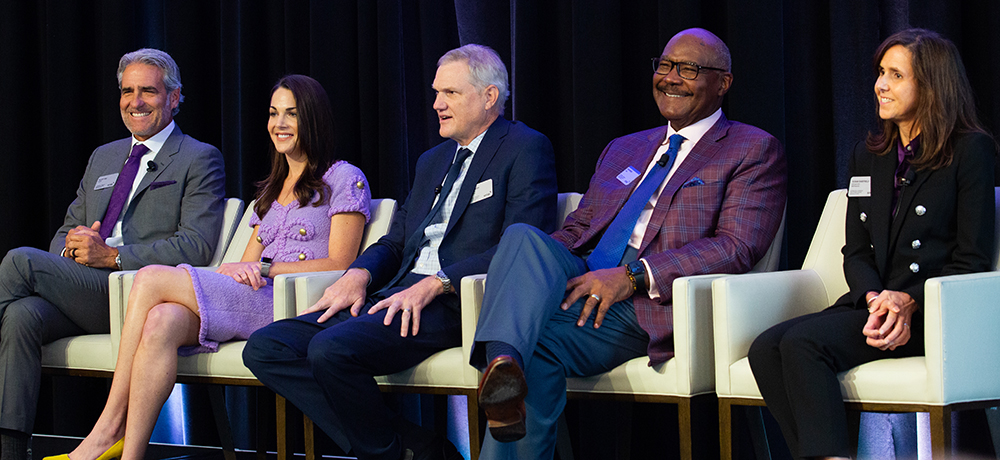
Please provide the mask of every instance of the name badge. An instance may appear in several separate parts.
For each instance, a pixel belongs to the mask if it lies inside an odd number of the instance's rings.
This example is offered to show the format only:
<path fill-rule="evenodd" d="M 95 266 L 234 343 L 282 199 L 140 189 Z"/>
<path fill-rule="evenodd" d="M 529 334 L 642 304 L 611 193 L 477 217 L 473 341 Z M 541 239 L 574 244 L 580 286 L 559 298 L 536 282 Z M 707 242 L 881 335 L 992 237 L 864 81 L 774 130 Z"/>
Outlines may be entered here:
<path fill-rule="evenodd" d="M 855 176 L 850 179 L 850 184 L 848 190 L 848 197 L 871 197 L 871 176 Z"/>
<path fill-rule="evenodd" d="M 101 190 L 107 188 L 113 187 L 115 184 L 119 173 L 114 173 L 105 175 L 98 178 L 96 182 L 94 190 Z"/>
<path fill-rule="evenodd" d="M 623 185 L 628 185 L 635 179 L 640 176 L 640 172 L 633 167 L 629 166 L 618 175 L 617 178 Z"/>
<path fill-rule="evenodd" d="M 490 197 L 493 195 L 493 188 L 492 179 L 488 179 L 484 181 L 477 184 L 474 190 L 472 198 L 470 204 L 478 202 Z"/>

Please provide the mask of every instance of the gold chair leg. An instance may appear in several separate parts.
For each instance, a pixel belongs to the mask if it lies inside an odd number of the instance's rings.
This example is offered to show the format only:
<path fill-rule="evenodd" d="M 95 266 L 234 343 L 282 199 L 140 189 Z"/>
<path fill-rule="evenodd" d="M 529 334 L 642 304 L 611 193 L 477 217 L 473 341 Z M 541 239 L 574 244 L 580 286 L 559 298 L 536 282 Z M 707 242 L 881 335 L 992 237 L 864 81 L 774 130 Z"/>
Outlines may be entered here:
<path fill-rule="evenodd" d="M 718 402 L 719 408 L 719 427 L 720 449 L 720 456 L 722 460 L 733 460 L 732 441 L 732 407 L 728 399 L 720 398 Z"/>
<path fill-rule="evenodd" d="M 936 460 L 946 459 L 951 457 L 951 436 L 952 432 L 951 419 L 951 408 L 947 406 L 943 407 L 933 407 L 930 411 L 931 439 L 932 458 Z"/>

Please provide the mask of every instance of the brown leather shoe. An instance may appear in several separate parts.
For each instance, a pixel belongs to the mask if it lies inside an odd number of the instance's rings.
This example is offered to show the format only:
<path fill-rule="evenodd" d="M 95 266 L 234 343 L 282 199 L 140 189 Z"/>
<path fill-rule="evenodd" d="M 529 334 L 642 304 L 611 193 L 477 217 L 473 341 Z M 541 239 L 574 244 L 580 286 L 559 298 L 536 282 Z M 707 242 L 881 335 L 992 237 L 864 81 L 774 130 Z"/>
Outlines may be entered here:
<path fill-rule="evenodd" d="M 510 356 L 502 355 L 492 360 L 484 373 L 478 389 L 478 398 L 480 407 L 484 410 L 492 437 L 499 442 L 511 442 L 519 440 L 525 436 L 526 432 L 525 418 L 526 414 L 524 402 L 528 389 L 523 372 L 515 361 Z"/>

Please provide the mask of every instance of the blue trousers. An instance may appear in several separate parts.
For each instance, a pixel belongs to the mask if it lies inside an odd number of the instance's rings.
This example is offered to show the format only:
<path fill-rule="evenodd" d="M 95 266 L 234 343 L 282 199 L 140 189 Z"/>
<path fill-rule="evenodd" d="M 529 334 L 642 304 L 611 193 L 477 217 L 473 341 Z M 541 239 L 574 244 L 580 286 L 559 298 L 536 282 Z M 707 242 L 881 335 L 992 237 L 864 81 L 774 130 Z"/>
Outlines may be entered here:
<path fill-rule="evenodd" d="M 318 312 L 276 322 L 257 331 L 250 336 L 243 352 L 244 363 L 261 382 L 294 404 L 337 443 L 346 452 L 352 449 L 359 459 L 398 460 L 404 450 L 400 436 L 392 428 L 393 415 L 384 403 L 374 377 L 403 371 L 419 363 L 437 351 L 461 345 L 461 320 L 455 305 L 448 296 L 440 296 L 422 310 L 419 334 L 400 338 L 401 314 L 396 314 L 390 326 L 383 325 L 386 310 L 370 315 L 365 312 L 383 296 L 369 297 L 359 317 L 351 317 L 349 310 L 342 311 L 322 324 L 315 321 L 322 313 Z M 407 287 L 422 276 L 408 275 L 401 283 Z M 386 292 L 386 297 L 399 289 Z"/>
<path fill-rule="evenodd" d="M 109 285 L 108 276 L 113 270 L 87 267 L 64 257 L 34 248 L 23 247 L 10 250 L 0 265 L 0 428 L 30 433 L 34 424 L 40 382 L 42 345 L 64 337 L 93 333 L 108 333 L 110 329 L 109 312 Z"/>
<path fill-rule="evenodd" d="M 600 328 L 593 328 L 593 314 L 582 328 L 576 325 L 585 297 L 566 311 L 560 309 L 567 281 L 588 271 L 585 260 L 569 252 L 564 246 L 536 228 L 525 224 L 514 224 L 506 230 L 489 268 L 483 307 L 479 318 L 471 364 L 480 368 L 486 367 L 485 341 L 501 341 L 516 347 L 524 361 L 528 392 L 525 402 L 527 411 L 527 435 L 521 441 L 500 444 L 487 433 L 480 459 L 551 459 L 554 455 L 557 433 L 557 422 L 566 402 L 566 378 L 593 375 L 607 371 L 628 360 L 646 354 L 649 338 L 636 319 L 631 299 L 613 304 L 607 313 Z"/>

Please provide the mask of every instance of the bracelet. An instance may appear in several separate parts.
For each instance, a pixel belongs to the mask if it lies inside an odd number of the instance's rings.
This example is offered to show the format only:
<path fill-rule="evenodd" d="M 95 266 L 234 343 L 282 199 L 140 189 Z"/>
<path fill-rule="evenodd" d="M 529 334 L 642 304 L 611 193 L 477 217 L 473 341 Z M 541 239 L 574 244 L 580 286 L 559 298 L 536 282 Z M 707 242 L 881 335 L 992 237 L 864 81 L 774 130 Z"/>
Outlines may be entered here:
<path fill-rule="evenodd" d="M 631 286 L 633 290 L 633 293 L 637 292 L 638 290 L 636 278 L 634 276 L 629 270 L 626 270 L 626 273 L 631 283 Z"/>

